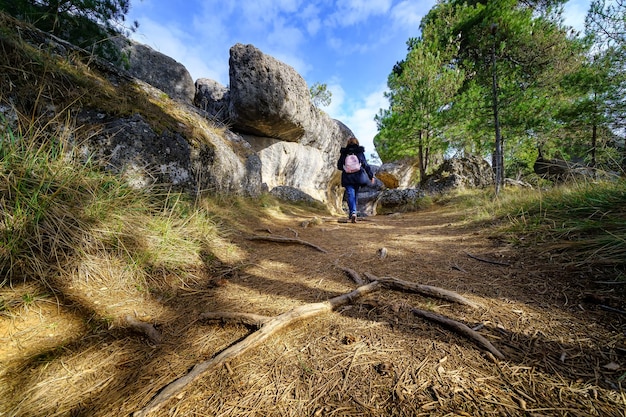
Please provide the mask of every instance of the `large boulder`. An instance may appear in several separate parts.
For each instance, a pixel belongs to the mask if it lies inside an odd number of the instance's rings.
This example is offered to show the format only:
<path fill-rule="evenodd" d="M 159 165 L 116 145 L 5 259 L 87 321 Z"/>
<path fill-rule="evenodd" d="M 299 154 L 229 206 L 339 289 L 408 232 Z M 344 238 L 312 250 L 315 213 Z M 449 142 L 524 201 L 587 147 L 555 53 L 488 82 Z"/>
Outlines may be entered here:
<path fill-rule="evenodd" d="M 430 194 L 437 193 L 441 193 L 455 189 L 483 188 L 494 184 L 493 170 L 487 161 L 477 156 L 469 156 L 461 158 L 452 158 L 444 161 L 433 174 L 428 176 L 421 184 L 421 189 Z"/>
<path fill-rule="evenodd" d="M 336 174 L 336 164 L 341 146 L 345 145 L 347 138 L 354 135 L 350 129 L 339 121 L 333 119 L 312 104 L 309 91 L 305 81 L 293 68 L 260 51 L 252 45 L 235 44 L 230 51 L 230 89 L 212 80 L 201 79 L 196 82 L 195 104 L 245 138 L 260 158 L 262 167 L 261 175 L 262 181 L 269 190 L 278 187 L 290 187 L 299 190 L 316 200 L 337 208 L 337 199 L 334 195 L 336 189 L 330 185 Z"/>
<path fill-rule="evenodd" d="M 402 189 L 409 188 L 415 184 L 416 180 L 419 176 L 419 171 L 418 162 L 415 160 L 406 159 L 400 161 L 385 163 L 378 169 L 376 176 L 389 189 Z"/>
<path fill-rule="evenodd" d="M 380 214 L 386 214 L 392 212 L 397 212 L 414 211 L 419 209 L 421 201 L 425 198 L 425 194 L 423 190 L 412 188 L 405 189 L 388 189 L 381 192 L 376 202 L 376 211 Z"/>
<path fill-rule="evenodd" d="M 310 94 L 304 79 L 291 67 L 262 52 L 252 45 L 235 44 L 230 50 L 229 70 L 230 92 L 230 116 L 234 129 L 257 136 L 265 136 L 293 142 L 299 141 L 303 136 L 306 122 L 315 110 L 310 101 Z"/>
<path fill-rule="evenodd" d="M 165 93 L 171 98 L 188 104 L 192 104 L 195 93 L 195 86 L 192 78 L 189 72 L 183 65 L 172 58 L 152 49 L 148 46 L 131 41 L 120 45 L 122 50 L 128 57 L 127 70 L 132 76 L 149 84 L 157 88 Z"/>

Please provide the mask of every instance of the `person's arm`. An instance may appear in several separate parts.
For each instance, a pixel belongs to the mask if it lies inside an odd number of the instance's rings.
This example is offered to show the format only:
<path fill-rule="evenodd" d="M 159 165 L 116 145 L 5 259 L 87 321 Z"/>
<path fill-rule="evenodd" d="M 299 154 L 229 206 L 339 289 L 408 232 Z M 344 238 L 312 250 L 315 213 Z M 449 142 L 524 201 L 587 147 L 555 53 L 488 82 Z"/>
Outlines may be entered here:
<path fill-rule="evenodd" d="M 376 184 L 375 183 L 375 177 L 364 155 L 365 154 L 361 154 L 361 164 L 368 176 L 370 180 L 372 185 Z"/>
<path fill-rule="evenodd" d="M 343 171 L 343 167 L 345 162 L 345 157 L 347 156 L 343 153 L 341 153 L 340 157 L 337 163 L 337 169 Z"/>
<path fill-rule="evenodd" d="M 364 168 L 370 180 L 374 181 L 374 176 L 370 166 L 369 165 L 364 155 L 365 154 L 359 154 L 362 167 Z"/>

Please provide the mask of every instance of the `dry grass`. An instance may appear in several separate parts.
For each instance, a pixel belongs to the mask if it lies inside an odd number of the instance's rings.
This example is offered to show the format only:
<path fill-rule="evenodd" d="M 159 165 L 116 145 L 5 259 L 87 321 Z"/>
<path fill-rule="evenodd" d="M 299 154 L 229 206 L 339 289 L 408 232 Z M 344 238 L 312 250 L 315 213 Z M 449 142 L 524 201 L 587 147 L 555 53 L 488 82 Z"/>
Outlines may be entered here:
<path fill-rule="evenodd" d="M 341 224 L 328 217 L 316 226 L 300 227 L 303 220 L 320 215 L 295 208 L 298 216 L 274 206 L 259 216 L 242 218 L 224 239 L 229 245 L 215 247 L 214 262 L 182 273 L 163 269 L 148 278 L 153 290 L 139 293 L 121 287 L 111 299 L 106 282 L 76 291 L 92 294 L 94 308 L 84 308 L 85 304 L 62 303 L 46 311 L 50 298 L 33 300 L 26 309 L 13 305 L 1 325 L 17 356 L 3 357 L 2 395 L 12 399 L 3 411 L 14 416 L 75 415 L 105 416 L 130 414 L 143 406 L 159 389 L 186 373 L 191 365 L 206 360 L 251 332 L 246 327 L 199 322 L 198 315 L 206 311 L 241 311 L 274 316 L 304 303 L 320 301 L 353 289 L 351 281 L 331 265 L 335 262 L 377 275 L 389 275 L 455 290 L 484 305 L 477 311 L 414 295 L 380 292 L 342 310 L 297 324 L 225 367 L 203 377 L 164 407 L 157 415 L 257 416 L 351 415 L 576 415 L 623 416 L 625 401 L 623 387 L 624 318 L 602 310 L 585 298 L 588 294 L 602 295 L 607 303 L 620 301 L 616 286 L 593 285 L 594 276 L 579 270 L 569 272 L 490 242 L 454 212 L 436 211 L 373 218 L 356 225 Z M 494 363 L 471 342 L 411 315 L 410 306 L 430 309 L 476 327 L 507 356 L 505 361 Z M 109 312 L 131 308 L 138 317 L 156 324 L 164 339 L 158 346 L 107 319 L 103 324 L 97 305 Z M 326 255 L 304 246 L 248 241 L 246 235 L 269 229 L 276 235 L 290 236 L 295 229 L 300 237 L 327 249 Z M 47 345 L 33 337 L 19 321 L 28 319 L 42 327 L 57 323 L 49 333 L 56 342 Z M 512 267 L 483 264 L 466 256 L 464 251 L 510 262 Z M 382 244 L 390 251 L 383 263 L 374 254 Z M 347 252 L 343 240 L 353 237 L 360 243 Z M 215 259 L 231 251 L 238 256 Z"/>

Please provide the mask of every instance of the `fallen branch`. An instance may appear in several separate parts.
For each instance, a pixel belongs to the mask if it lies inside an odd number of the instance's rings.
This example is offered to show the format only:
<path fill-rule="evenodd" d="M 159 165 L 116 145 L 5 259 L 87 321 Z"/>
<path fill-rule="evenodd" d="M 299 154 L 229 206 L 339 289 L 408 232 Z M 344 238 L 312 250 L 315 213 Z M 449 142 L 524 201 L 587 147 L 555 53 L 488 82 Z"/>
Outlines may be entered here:
<path fill-rule="evenodd" d="M 378 277 L 365 273 L 366 277 L 371 281 L 379 281 L 385 288 L 389 289 L 412 292 L 452 302 L 463 305 L 469 306 L 473 308 L 477 308 L 480 306 L 457 293 L 452 291 L 437 287 L 410 282 L 393 277 Z"/>
<path fill-rule="evenodd" d="M 453 330 L 461 335 L 466 337 L 473 341 L 481 347 L 485 349 L 499 359 L 504 361 L 504 355 L 497 349 L 484 337 L 464 324 L 438 314 L 415 308 L 411 310 L 415 315 L 437 323 Z"/>
<path fill-rule="evenodd" d="M 303 245 L 311 247 L 323 253 L 328 253 L 325 249 L 306 241 L 299 239 L 282 237 L 266 236 L 250 236 L 247 240 L 258 240 L 274 242 L 281 243 L 294 243 Z"/>
<path fill-rule="evenodd" d="M 303 305 L 268 320 L 257 330 L 236 344 L 229 347 L 210 360 L 196 364 L 190 372 L 166 386 L 142 409 L 134 413 L 133 417 L 143 417 L 154 411 L 158 410 L 163 404 L 181 391 L 188 385 L 195 381 L 205 373 L 217 367 L 255 347 L 280 330 L 297 321 L 315 316 L 323 313 L 332 311 L 341 306 L 350 303 L 366 294 L 376 291 L 381 286 L 377 281 L 361 286 L 349 293 L 338 296 L 324 302 Z"/>
<path fill-rule="evenodd" d="M 465 252 L 467 255 L 469 257 L 476 260 L 487 263 L 504 266 L 510 266 L 510 264 L 506 262 L 501 262 L 487 259 L 478 257 L 467 252 Z"/>

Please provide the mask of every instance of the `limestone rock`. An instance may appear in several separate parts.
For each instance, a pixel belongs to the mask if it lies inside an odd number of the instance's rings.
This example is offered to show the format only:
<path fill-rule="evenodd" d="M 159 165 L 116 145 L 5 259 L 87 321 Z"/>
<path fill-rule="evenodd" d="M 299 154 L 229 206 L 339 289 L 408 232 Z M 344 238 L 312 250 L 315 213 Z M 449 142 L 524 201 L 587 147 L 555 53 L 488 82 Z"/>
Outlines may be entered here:
<path fill-rule="evenodd" d="M 229 101 L 229 92 L 228 88 L 213 80 L 205 78 L 201 78 L 196 81 L 195 86 L 196 90 L 195 92 L 194 105 L 207 112 L 216 120 L 228 125 L 229 117 L 228 113 Z"/>
<path fill-rule="evenodd" d="M 260 51 L 252 45 L 237 44 L 230 48 L 229 70 L 230 92 L 230 102 L 229 111 L 234 129 L 257 136 L 262 136 L 295 142 L 302 138 L 305 128 L 305 120 L 310 119 L 314 109 L 310 101 L 310 94 L 305 81 L 293 68 Z"/>
<path fill-rule="evenodd" d="M 377 206 L 376 208 L 378 213 L 385 213 L 397 211 L 412 211 L 418 209 L 419 207 L 420 200 L 424 198 L 426 194 L 421 190 L 413 188 L 409 189 L 395 189 L 382 191 L 377 201 Z"/>
<path fill-rule="evenodd" d="M 277 186 L 272 189 L 269 193 L 280 199 L 291 202 L 305 202 L 311 204 L 318 202 L 314 198 L 300 190 L 296 188 L 285 186 Z"/>
<path fill-rule="evenodd" d="M 185 117 L 203 140 L 193 141 L 183 133 L 188 128 L 182 125 L 182 131 L 168 130 L 157 132 L 143 116 L 137 114 L 124 118 L 107 116 L 104 112 L 84 111 L 78 115 L 77 121 L 91 130 L 87 141 L 82 145 L 81 152 L 84 159 L 95 161 L 111 172 L 122 175 L 131 186 L 141 188 L 156 184 L 168 185 L 195 193 L 204 190 L 234 194 L 257 196 L 262 191 L 260 158 L 250 149 L 249 144 L 240 137 L 231 132 L 220 134 L 198 113 L 190 111 L 191 107 L 181 106 L 178 111 L 186 112 Z M 152 87 L 144 84 L 143 88 L 148 92 Z M 158 90 L 151 93 L 158 94 Z"/>
<path fill-rule="evenodd" d="M 493 171 L 488 162 L 481 158 L 476 156 L 469 156 L 462 158 L 452 158 L 444 161 L 434 173 L 426 178 L 421 184 L 421 188 L 428 193 L 441 193 L 452 189 L 481 188 L 489 186 L 494 184 Z"/>
<path fill-rule="evenodd" d="M 400 161 L 392 162 L 383 164 L 378 170 L 376 177 L 384 183 L 385 187 L 392 189 L 400 188 L 401 189 L 409 188 L 415 184 L 416 180 L 419 175 L 419 171 L 417 161 L 408 159 Z"/>
<path fill-rule="evenodd" d="M 154 50 L 148 46 L 131 41 L 126 45 L 122 46 L 122 51 L 128 55 L 129 59 L 127 71 L 133 76 L 157 88 L 165 93 L 172 99 L 190 104 L 194 101 L 195 87 L 192 77 L 184 66 L 173 59 L 159 52 Z"/>
<path fill-rule="evenodd" d="M 318 201 L 325 203 L 328 201 L 327 191 L 329 178 L 332 174 L 333 167 L 329 167 L 327 155 L 319 149 L 309 146 L 301 145 L 297 143 L 280 141 L 272 138 L 255 137 L 243 135 L 251 143 L 261 161 L 262 168 L 261 173 L 262 182 L 271 190 L 276 187 L 286 186 L 297 189 Z"/>
<path fill-rule="evenodd" d="M 320 202 L 329 203 L 336 208 L 329 183 L 336 174 L 336 162 L 339 157 L 339 150 L 353 133 L 345 124 L 331 118 L 312 104 L 308 88 L 303 78 L 291 67 L 263 53 L 252 45 L 237 44 L 231 48 L 230 65 L 230 87 L 228 91 L 213 83 L 203 81 L 196 84 L 205 90 L 196 94 L 196 103 L 199 98 L 206 101 L 205 108 L 214 115 L 221 114 L 224 104 L 228 101 L 228 117 L 221 120 L 231 126 L 233 131 L 240 132 L 258 154 L 262 165 L 262 181 L 270 190 L 276 187 L 293 187 Z"/>

